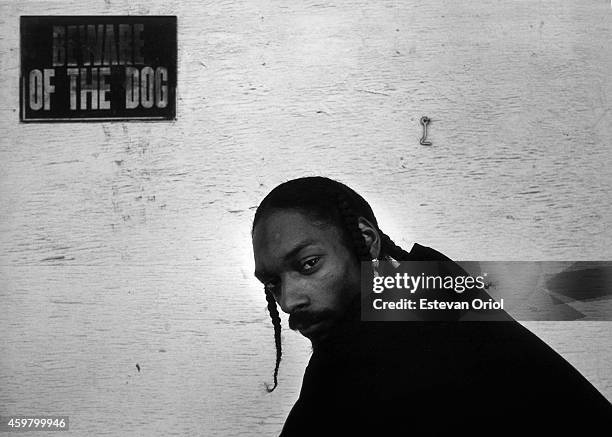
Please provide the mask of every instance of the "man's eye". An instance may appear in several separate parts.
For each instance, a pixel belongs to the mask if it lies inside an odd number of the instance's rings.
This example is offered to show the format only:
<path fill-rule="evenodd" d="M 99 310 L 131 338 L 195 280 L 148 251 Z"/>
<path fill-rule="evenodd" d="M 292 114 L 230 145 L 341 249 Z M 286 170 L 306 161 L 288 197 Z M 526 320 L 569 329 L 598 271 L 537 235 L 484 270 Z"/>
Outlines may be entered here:
<path fill-rule="evenodd" d="M 303 262 L 301 267 L 303 272 L 307 272 L 314 268 L 315 265 L 320 261 L 320 257 L 311 257 L 313 258 L 309 258 Z"/>

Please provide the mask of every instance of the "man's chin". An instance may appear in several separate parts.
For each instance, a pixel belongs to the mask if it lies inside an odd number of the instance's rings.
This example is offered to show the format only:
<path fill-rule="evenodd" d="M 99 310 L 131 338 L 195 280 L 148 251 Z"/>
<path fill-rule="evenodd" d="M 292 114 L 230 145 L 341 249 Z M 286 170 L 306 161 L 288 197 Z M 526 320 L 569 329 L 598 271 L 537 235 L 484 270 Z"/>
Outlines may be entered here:
<path fill-rule="evenodd" d="M 306 327 L 297 329 L 303 336 L 313 341 L 317 341 L 323 339 L 329 334 L 329 330 L 333 324 L 331 320 L 327 319 L 311 324 Z"/>

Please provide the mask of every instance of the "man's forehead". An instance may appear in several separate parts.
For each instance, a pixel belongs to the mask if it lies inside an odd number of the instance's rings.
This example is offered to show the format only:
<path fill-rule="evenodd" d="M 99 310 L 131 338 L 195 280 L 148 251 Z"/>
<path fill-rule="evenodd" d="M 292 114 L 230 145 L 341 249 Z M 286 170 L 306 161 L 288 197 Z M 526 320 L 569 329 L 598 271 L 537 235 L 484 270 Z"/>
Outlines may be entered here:
<path fill-rule="evenodd" d="M 276 251 L 290 250 L 305 240 L 310 240 L 314 243 L 320 240 L 324 240 L 328 239 L 328 234 L 325 229 L 301 213 L 290 211 L 271 214 L 260 222 L 254 229 L 253 238 L 254 245 L 256 249 L 273 249 Z"/>
<path fill-rule="evenodd" d="M 282 211 L 271 214 L 256 225 L 253 234 L 253 243 L 256 261 L 263 262 L 270 258 L 281 259 L 297 247 L 316 244 L 324 245 L 333 244 L 333 240 L 339 240 L 339 234 L 334 227 L 312 219 L 306 215 L 295 211 Z"/>

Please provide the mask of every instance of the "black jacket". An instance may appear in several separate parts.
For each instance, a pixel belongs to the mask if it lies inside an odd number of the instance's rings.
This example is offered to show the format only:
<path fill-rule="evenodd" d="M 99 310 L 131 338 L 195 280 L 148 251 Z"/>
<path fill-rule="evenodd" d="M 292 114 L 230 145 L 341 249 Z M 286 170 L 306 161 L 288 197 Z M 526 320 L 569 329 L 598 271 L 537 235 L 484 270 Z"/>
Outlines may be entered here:
<path fill-rule="evenodd" d="M 281 436 L 313 436 L 482 435 L 531 435 L 537 432 L 546 435 L 609 435 L 612 422 L 612 405 L 572 366 L 546 344 L 516 321 L 485 322 L 363 322 L 356 320 L 348 321 L 326 342 L 316 346 L 305 373 L 299 398 L 287 418 Z M 449 260 L 435 250 L 415 244 L 410 254 L 414 260 Z"/>

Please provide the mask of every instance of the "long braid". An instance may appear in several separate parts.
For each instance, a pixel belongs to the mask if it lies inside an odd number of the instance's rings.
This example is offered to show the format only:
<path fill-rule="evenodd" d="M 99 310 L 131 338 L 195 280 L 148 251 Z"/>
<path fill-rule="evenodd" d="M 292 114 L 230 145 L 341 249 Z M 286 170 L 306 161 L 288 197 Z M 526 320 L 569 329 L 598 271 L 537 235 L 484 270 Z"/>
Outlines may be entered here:
<path fill-rule="evenodd" d="M 269 291 L 265 290 L 265 294 L 267 302 L 267 306 L 272 322 L 274 329 L 274 334 L 276 350 L 276 361 L 273 379 L 273 385 L 266 384 L 266 390 L 270 393 L 278 386 L 278 373 L 282 355 L 281 332 L 281 321 L 275 299 Z"/>

